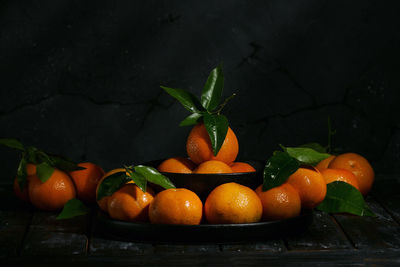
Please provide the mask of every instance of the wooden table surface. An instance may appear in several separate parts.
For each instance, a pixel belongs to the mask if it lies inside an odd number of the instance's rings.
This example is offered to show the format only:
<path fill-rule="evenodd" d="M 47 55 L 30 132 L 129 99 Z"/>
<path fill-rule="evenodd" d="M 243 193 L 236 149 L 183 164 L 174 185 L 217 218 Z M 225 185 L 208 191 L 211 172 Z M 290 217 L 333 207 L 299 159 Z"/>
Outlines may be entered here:
<path fill-rule="evenodd" d="M 14 197 L 11 185 L 0 186 L 0 258 L 3 266 L 13 266 L 17 264 L 43 266 L 56 265 L 83 266 L 94 265 L 98 266 L 135 264 L 159 266 L 172 265 L 208 265 L 264 265 L 269 264 L 310 266 L 311 265 L 355 265 L 400 266 L 400 183 L 396 176 L 381 175 L 377 178 L 373 189 L 366 199 L 367 203 L 376 214 L 376 218 L 345 215 L 331 215 L 320 212 L 314 212 L 313 223 L 305 232 L 283 238 L 229 244 L 163 243 L 126 242 L 110 238 L 100 229 L 94 211 L 90 214 L 67 220 L 56 221 L 56 213 L 38 211 L 23 205 Z"/>

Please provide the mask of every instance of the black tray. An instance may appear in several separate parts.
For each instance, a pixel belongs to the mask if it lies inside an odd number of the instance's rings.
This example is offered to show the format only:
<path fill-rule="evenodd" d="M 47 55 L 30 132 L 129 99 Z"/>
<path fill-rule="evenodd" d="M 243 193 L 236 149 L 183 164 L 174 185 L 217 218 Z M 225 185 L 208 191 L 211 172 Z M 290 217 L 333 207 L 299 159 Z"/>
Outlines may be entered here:
<path fill-rule="evenodd" d="M 141 223 L 135 223 L 111 219 L 108 214 L 99 210 L 97 216 L 99 224 L 102 229 L 104 234 L 114 239 L 118 239 L 128 241 L 153 242 L 210 242 L 217 243 L 238 242 L 264 240 L 296 234 L 305 230 L 313 221 L 312 210 L 304 210 L 298 217 L 282 220 L 255 223 L 241 224 L 212 224 L 190 225 L 174 225 Z"/>

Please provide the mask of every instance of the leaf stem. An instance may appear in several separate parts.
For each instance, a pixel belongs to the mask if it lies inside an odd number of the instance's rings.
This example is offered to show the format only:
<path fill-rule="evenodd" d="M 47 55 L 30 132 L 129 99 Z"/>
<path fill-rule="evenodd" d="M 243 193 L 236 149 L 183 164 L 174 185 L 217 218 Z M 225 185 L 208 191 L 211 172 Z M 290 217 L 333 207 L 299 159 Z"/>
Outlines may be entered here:
<path fill-rule="evenodd" d="M 225 99 L 225 101 L 220 105 L 218 109 L 215 113 L 219 115 L 220 115 L 220 113 L 224 107 L 230 100 L 236 96 L 236 93 L 233 93 L 232 95 Z"/>

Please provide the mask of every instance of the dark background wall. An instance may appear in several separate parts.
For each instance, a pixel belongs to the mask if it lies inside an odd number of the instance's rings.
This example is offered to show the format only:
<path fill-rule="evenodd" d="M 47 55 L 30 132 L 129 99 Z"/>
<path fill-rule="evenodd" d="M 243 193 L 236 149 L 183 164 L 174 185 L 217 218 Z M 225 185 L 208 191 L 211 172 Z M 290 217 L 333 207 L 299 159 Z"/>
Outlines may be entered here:
<path fill-rule="evenodd" d="M 238 93 L 224 111 L 240 142 L 240 158 L 254 158 L 267 159 L 280 143 L 291 146 L 313 141 L 327 144 L 327 119 L 330 115 L 336 128 L 335 147 L 341 151 L 352 151 L 367 156 L 379 173 L 400 173 L 400 146 L 399 101 L 400 71 L 400 23 L 396 1 L 286 1 L 282 0 L 254 1 L 231 1 L 98 1 L 90 3 L 83 1 L 1 1 L 0 6 L 0 117 L 1 137 L 14 137 L 29 145 L 33 145 L 50 152 L 63 154 L 77 161 L 87 160 L 99 163 L 106 170 L 126 164 L 185 154 L 185 143 L 190 127 L 178 127 L 179 122 L 189 113 L 159 88 L 160 84 L 187 89 L 199 95 L 210 70 L 220 63 L 224 64 L 225 84 L 224 97 Z M 0 147 L 1 182 L 12 182 L 18 162 L 18 154 L 6 148 Z"/>

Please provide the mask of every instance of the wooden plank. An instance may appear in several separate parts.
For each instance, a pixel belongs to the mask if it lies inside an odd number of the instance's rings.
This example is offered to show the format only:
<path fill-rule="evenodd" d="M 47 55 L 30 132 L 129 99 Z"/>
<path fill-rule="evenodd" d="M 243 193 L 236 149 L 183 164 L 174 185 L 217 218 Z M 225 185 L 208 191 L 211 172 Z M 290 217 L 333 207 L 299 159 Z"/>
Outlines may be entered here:
<path fill-rule="evenodd" d="M 220 248 L 218 245 L 214 244 L 157 244 L 155 245 L 154 246 L 154 250 L 156 254 L 193 254 L 212 253 L 216 253 L 220 252 Z"/>
<path fill-rule="evenodd" d="M 372 194 L 380 205 L 382 205 L 389 214 L 400 224 L 400 183 L 397 177 L 390 177 L 393 179 L 384 179 L 380 177 L 377 177 L 377 180 L 376 184 L 372 190 Z M 378 179 L 381 178 L 381 180 Z"/>
<path fill-rule="evenodd" d="M 17 256 L 22 246 L 22 243 L 32 217 L 32 210 L 30 206 L 25 204 L 15 197 L 13 190 L 11 185 L 2 185 L 0 188 L 0 257 L 9 256 Z"/>
<path fill-rule="evenodd" d="M 21 255 L 46 255 L 51 251 L 51 255 L 85 255 L 86 253 L 88 240 L 87 235 L 88 228 L 90 218 L 90 214 L 77 217 L 65 220 L 57 220 L 56 218 L 59 212 L 48 212 L 36 210 L 33 215 L 32 222 L 29 228 L 21 253 Z"/>
<path fill-rule="evenodd" d="M 23 239 L 27 230 L 29 223 L 31 220 L 31 214 L 27 212 L 15 211 L 4 211 L 0 210 L 0 256 L 14 256 L 18 255 L 20 250 L 22 246 Z"/>
<path fill-rule="evenodd" d="M 308 229 L 304 232 L 300 234 L 291 236 L 286 239 L 287 245 L 289 250 L 322 250 L 345 249 L 353 249 L 353 247 L 340 228 L 330 215 L 326 213 L 318 211 L 313 211 L 313 222 Z"/>
<path fill-rule="evenodd" d="M 393 219 L 371 196 L 366 196 L 366 202 L 377 216 L 378 217 L 363 217 L 344 214 L 333 215 L 340 224 L 347 235 L 352 241 L 354 245 L 357 249 L 374 250 L 384 251 L 390 249 L 400 249 L 400 226 Z"/>
<path fill-rule="evenodd" d="M 53 256 L 86 255 L 87 238 L 86 235 L 82 234 L 70 233 L 54 232 L 36 231 L 32 230 L 29 231 L 25 241 L 21 256 L 41 255 L 46 256 L 50 254 Z"/>
<path fill-rule="evenodd" d="M 106 235 L 103 230 L 99 226 L 95 218 L 93 216 L 92 221 L 92 227 L 90 237 L 88 252 L 89 256 L 108 256 L 106 257 L 115 256 L 127 256 L 149 254 L 153 254 L 153 246 L 149 243 L 142 243 L 125 241 L 116 239 Z"/>
<path fill-rule="evenodd" d="M 55 219 L 57 218 L 59 212 L 54 212 L 38 211 L 37 209 L 33 216 L 30 228 L 36 231 L 45 231 L 71 233 L 87 233 L 88 231 L 91 214 L 80 216 L 75 217 L 70 219 L 60 220 Z"/>
<path fill-rule="evenodd" d="M 221 245 L 221 248 L 222 252 L 261 252 L 265 254 L 278 254 L 286 251 L 287 250 L 285 245 L 282 239 L 271 239 L 273 240 L 268 240 L 260 242 L 253 243 L 249 243 L 229 244 Z"/>

